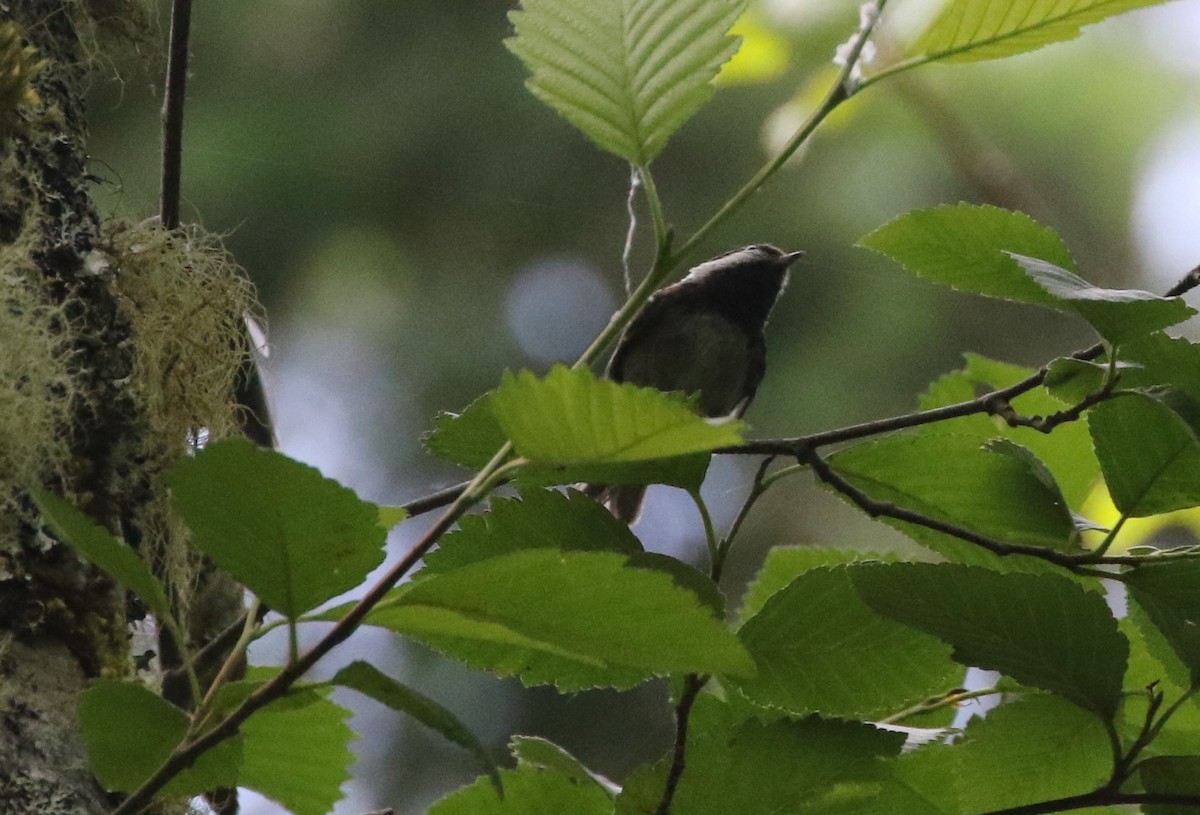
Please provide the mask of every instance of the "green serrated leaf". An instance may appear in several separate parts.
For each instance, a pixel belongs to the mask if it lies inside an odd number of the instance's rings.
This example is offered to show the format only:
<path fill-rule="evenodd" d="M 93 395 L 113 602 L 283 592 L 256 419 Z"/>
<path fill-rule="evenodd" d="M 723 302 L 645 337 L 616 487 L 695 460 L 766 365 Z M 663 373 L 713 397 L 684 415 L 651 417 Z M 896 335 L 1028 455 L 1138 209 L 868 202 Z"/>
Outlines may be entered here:
<path fill-rule="evenodd" d="M 952 564 L 893 564 L 877 566 L 859 566 L 849 572 L 862 599 L 877 612 L 942 639 L 954 647 L 954 658 L 965 665 L 999 671 L 1024 684 L 1048 690 L 1108 719 L 1116 713 L 1129 649 L 1101 595 L 1085 591 L 1070 579 L 1048 574 L 1003 574 L 986 569 Z"/>
<path fill-rule="evenodd" d="M 529 487 L 584 483 L 641 485 L 663 484 L 689 490 L 699 489 L 705 477 L 711 458 L 709 452 L 642 461 L 613 463 L 558 464 L 547 462 L 531 462 L 521 468 L 513 480 L 520 485 Z"/>
<path fill-rule="evenodd" d="M 1142 761 L 1138 766 L 1138 774 L 1147 792 L 1154 793 L 1197 797 L 1200 796 L 1200 755 L 1186 755 L 1182 756 L 1155 756 Z M 1143 811 L 1148 815 L 1195 815 L 1196 805 L 1144 804 Z"/>
<path fill-rule="evenodd" d="M 1143 388 L 1153 386 L 1166 386 L 1177 389 L 1194 400 L 1200 401 L 1200 344 L 1181 338 L 1172 338 L 1160 331 L 1121 345 L 1118 358 L 1138 366 L 1131 370 L 1122 372 L 1121 386 Z"/>
<path fill-rule="evenodd" d="M 1166 704 L 1171 705 L 1188 691 L 1191 681 L 1191 671 L 1183 664 L 1174 650 L 1138 603 L 1130 601 L 1128 617 L 1120 621 L 1122 631 L 1130 642 L 1131 649 L 1129 667 L 1124 682 L 1127 693 L 1122 705 L 1118 726 L 1123 736 L 1130 741 L 1137 738 L 1147 719 L 1150 694 L 1138 691 L 1152 688 L 1163 695 Z M 1200 753 L 1200 706 L 1193 697 L 1177 707 L 1164 728 L 1159 732 L 1150 748 L 1152 752 L 1182 755 Z"/>
<path fill-rule="evenodd" d="M 447 709 L 433 700 L 386 675 L 368 663 L 361 661 L 355 661 L 338 671 L 332 680 L 334 684 L 353 689 L 392 709 L 410 716 L 454 743 L 474 754 L 500 789 L 498 769 L 489 754 L 472 731 Z"/>
<path fill-rule="evenodd" d="M 978 437 L 916 433 L 888 437 L 842 450 L 830 457 L 829 463 L 840 475 L 875 499 L 903 506 L 996 539 L 1063 550 L 1068 549 L 1075 526 L 1059 491 L 1047 487 L 1025 460 L 981 449 Z"/>
<path fill-rule="evenodd" d="M 1045 260 L 1009 251 L 1008 253 L 1035 283 L 1059 302 L 1058 308 L 1064 307 L 1077 313 L 1091 324 L 1109 343 L 1118 344 L 1176 324 L 1197 313 L 1179 297 L 1165 298 L 1145 291 L 1126 289 L 1105 289 L 1094 286 L 1070 271 Z"/>
<path fill-rule="evenodd" d="M 671 556 L 654 552 L 640 552 L 630 555 L 628 562 L 629 567 L 659 571 L 670 577 L 676 586 L 691 592 L 720 619 L 725 618 L 725 597 L 710 577 L 691 565 Z"/>
<path fill-rule="evenodd" d="M 491 409 L 491 391 L 471 403 L 460 414 L 440 413 L 434 420 L 434 428 L 423 440 L 426 447 L 431 453 L 441 458 L 475 470 L 483 468 L 506 442 L 507 438 Z"/>
<path fill-rule="evenodd" d="M 164 619 L 171 616 L 170 605 L 162 586 L 133 549 L 117 540 L 108 532 L 66 501 L 44 490 L 34 489 L 29 492 L 38 505 L 43 517 L 59 537 L 86 560 L 102 569 L 141 600 L 157 616 Z"/>
<path fill-rule="evenodd" d="M 192 531 L 195 545 L 276 611 L 293 618 L 362 582 L 368 573 L 382 562 L 386 531 L 380 526 L 378 508 L 357 498 L 351 490 L 321 476 L 318 471 L 274 451 L 262 450 L 240 438 L 212 443 L 193 458 L 184 459 L 171 471 L 170 480 L 175 505 Z"/>
<path fill-rule="evenodd" d="M 734 421 L 710 422 L 695 413 L 686 399 L 655 390 L 596 378 L 590 371 L 557 365 L 541 380 L 528 371 L 515 376 L 508 372 L 492 398 L 492 410 L 520 456 L 545 464 L 606 464 L 681 456 L 739 444 L 742 423 Z"/>
<path fill-rule="evenodd" d="M 918 277 L 972 293 L 1052 307 L 1056 307 L 1056 301 L 1024 273 L 1006 251 L 1045 259 L 1068 269 L 1074 268 L 1074 262 L 1064 243 L 1053 230 L 1040 225 L 1027 215 L 987 205 L 961 204 L 914 211 L 900 216 L 859 240 L 859 245 L 884 254 Z"/>
<path fill-rule="evenodd" d="M 755 676 L 744 680 L 727 680 L 754 702 L 798 714 L 816 712 L 866 720 L 899 710 L 961 683 L 963 668 L 950 659 L 950 648 L 933 637 L 878 615 L 860 600 L 849 575 L 853 568 L 819 568 L 806 571 L 769 599 L 761 610 L 743 625 L 738 635 L 759 668 Z"/>
<path fill-rule="evenodd" d="M 984 444 L 983 449 L 989 452 L 1010 457 L 1021 466 L 1027 469 L 1028 473 L 1038 480 L 1049 491 L 1057 497 L 1057 502 L 1064 506 L 1066 502 L 1053 475 L 1045 464 L 1030 450 L 1008 439 L 993 439 Z"/>
<path fill-rule="evenodd" d="M 894 783 L 904 789 L 915 800 L 910 810 L 913 815 L 957 815 L 965 811 L 959 797 L 957 780 L 962 774 L 961 750 L 954 745 L 936 742 L 902 754 L 893 764 Z"/>
<path fill-rule="evenodd" d="M 428 815 L 539 815 L 543 813 L 570 813 L 574 815 L 612 815 L 613 803 L 611 795 L 597 783 L 582 783 L 576 777 L 562 773 L 553 768 L 519 765 L 515 770 L 500 770 L 504 793 L 502 798 L 488 779 L 483 778 L 442 798 L 428 810 Z"/>
<path fill-rule="evenodd" d="M 1061 357 L 1049 362 L 1044 383 L 1047 390 L 1057 399 L 1066 405 L 1075 404 L 1102 388 L 1108 369 L 1108 364 L 1089 362 L 1069 357 Z M 1128 371 L 1128 364 L 1124 368 L 1123 374 Z"/>
<path fill-rule="evenodd" d="M 998 436 L 1009 439 L 1030 450 L 1052 473 L 1069 505 L 1080 506 L 1090 494 L 1099 474 L 1099 466 L 1093 453 L 1085 419 L 1060 425 L 1050 435 L 1027 427 L 1011 427 L 1001 419 L 978 414 L 931 424 L 920 431 L 929 434 L 972 435 L 983 443 Z M 940 377 L 923 396 L 920 403 L 922 409 L 929 409 L 974 399 L 982 392 L 1007 388 L 1035 373 L 1031 369 L 968 353 L 964 354 L 965 368 Z M 1064 406 L 1044 388 L 1034 388 L 1012 400 L 1012 407 L 1019 414 L 1029 416 L 1046 416 L 1061 410 Z"/>
<path fill-rule="evenodd" d="M 81 696 L 80 723 L 93 773 L 106 789 L 116 791 L 133 791 L 157 771 L 187 734 L 188 715 L 139 683 L 100 679 L 87 688 Z M 195 795 L 220 786 L 236 786 L 242 757 L 241 737 L 224 742 L 201 756 L 197 762 L 173 778 L 163 791 L 163 795 L 180 796 Z"/>
<path fill-rule="evenodd" d="M 767 553 L 765 562 L 748 588 L 743 598 L 739 616 L 743 622 L 761 610 L 769 598 L 785 588 L 801 575 L 816 568 L 829 567 L 864 561 L 894 561 L 896 556 L 855 550 L 828 549 L 812 546 L 776 546 Z"/>
<path fill-rule="evenodd" d="M 935 20 L 911 48 L 912 54 L 950 62 L 963 62 L 995 59 L 1037 49 L 1052 43 L 1073 39 L 1078 36 L 1082 27 L 1130 10 L 1158 4 L 1166 0 L 1073 0 L 1067 3 L 1056 0 L 950 0 Z"/>
<path fill-rule="evenodd" d="M 1031 695 L 989 711 L 987 717 L 974 719 L 967 730 L 961 748 L 959 768 L 954 781 L 964 812 L 981 812 L 1011 808 L 1088 792 L 1101 787 L 1111 774 L 1112 760 L 1110 742 L 1103 723 L 1096 717 L 1063 699 L 1044 695 Z"/>
<path fill-rule="evenodd" d="M 681 588 L 665 573 L 630 566 L 625 555 L 606 552 L 568 552 L 534 548 L 484 560 L 400 588 L 376 608 L 365 621 L 416 638 L 473 666 L 505 675 L 517 674 L 528 684 L 552 683 L 565 690 L 595 686 L 630 687 L 652 676 L 686 672 L 746 675 L 753 673 L 753 662 L 733 635 L 692 592 Z"/>
<path fill-rule="evenodd" d="M 136 789 L 157 770 L 187 734 L 188 715 L 141 684 L 111 680 L 98 680 L 82 693 L 80 708 L 80 724 L 92 771 L 107 790 L 130 791 Z"/>
<path fill-rule="evenodd" d="M 567 551 L 607 551 L 631 554 L 643 551 L 641 544 L 625 524 L 615 518 L 601 505 L 574 489 L 565 494 L 542 490 L 531 490 L 520 497 L 493 499 L 489 512 L 462 518 L 459 529 L 446 535 L 437 549 L 425 557 L 426 574 L 441 573 L 494 557 L 528 549 L 557 549 Z"/>
<path fill-rule="evenodd" d="M 730 713 L 734 712 L 710 695 L 701 694 L 693 708 L 688 732 L 687 771 L 681 776 L 670 811 L 679 815 L 777 815 L 781 813 L 801 813 L 816 815 L 894 811 L 875 808 L 876 800 L 889 774 L 885 759 L 897 755 L 903 744 L 903 735 L 878 730 L 866 724 L 809 717 L 801 721 L 782 719 L 766 724 L 754 719 L 744 721 Z M 641 815 L 655 812 L 661 798 L 668 759 L 639 770 L 628 779 L 617 801 L 617 815 Z"/>
<path fill-rule="evenodd" d="M 1059 237 L 1024 214 L 992 207 L 961 204 L 911 212 L 899 217 L 861 239 L 858 244 L 887 255 L 917 276 L 966 291 L 1079 314 L 1111 342 L 1121 342 L 1180 322 L 1196 312 L 1178 298 L 1163 298 L 1146 292 L 1097 288 L 1074 274 L 1075 263 Z"/>
<path fill-rule="evenodd" d="M 1111 771 L 1111 753 L 1101 721 L 1063 700 L 1041 695 L 1028 696 L 973 719 L 964 734 L 952 744 L 932 743 L 906 753 L 893 762 L 893 783 L 908 795 L 871 812 L 905 815 L 950 815 L 1006 809 L 1017 802 L 1052 801 L 1068 790 L 1087 792 L 1100 785 L 1092 781 L 1099 770 L 1103 782 L 1105 766 Z M 1081 811 L 1093 815 L 1116 815 L 1108 809 L 1091 808 Z"/>
<path fill-rule="evenodd" d="M 704 453 L 644 461 L 626 462 L 596 462 L 567 464 L 541 461 L 528 463 L 518 471 L 515 481 L 530 487 L 581 483 L 626 484 L 636 485 L 665 484 L 686 489 L 698 489 L 706 474 L 710 456 Z M 434 420 L 434 430 L 423 440 L 430 452 L 440 457 L 476 470 L 487 464 L 508 438 L 492 410 L 491 391 L 472 403 L 460 414 L 442 413 Z"/>
<path fill-rule="evenodd" d="M 405 508 L 398 506 L 381 506 L 377 508 L 378 512 L 378 523 L 385 531 L 389 531 L 408 517 L 408 512 Z"/>
<path fill-rule="evenodd" d="M 1089 423 L 1097 455 L 1114 503 L 1124 515 L 1139 517 L 1200 505 L 1200 441 L 1184 419 L 1157 399 L 1138 393 L 1128 393 L 1103 403 L 1092 410 Z"/>
<path fill-rule="evenodd" d="M 593 140 L 598 146 L 638 166 L 646 166 L 659 153 L 672 133 L 711 97 L 713 78 L 737 49 L 739 40 L 726 34 L 745 7 L 745 0 L 525 0 L 521 9 L 509 13 L 517 35 L 504 43 L 533 72 L 527 83 L 533 93 Z"/>
<path fill-rule="evenodd" d="M 1200 561 L 1185 560 L 1172 563 L 1145 563 L 1127 573 L 1127 585 L 1134 599 L 1170 645 L 1176 655 L 1191 674 L 1190 681 L 1200 679 L 1200 576 Z"/>
<path fill-rule="evenodd" d="M 608 793 L 615 785 L 590 770 L 576 758 L 559 746 L 543 738 L 517 735 L 512 738 L 511 745 L 512 753 L 520 766 L 553 771 L 563 774 L 577 783 L 598 785 Z"/>
<path fill-rule="evenodd" d="M 287 696 L 268 705 L 247 720 L 242 726 L 245 758 L 238 785 L 252 789 L 281 804 L 297 815 L 325 815 L 342 796 L 340 788 L 350 777 L 348 768 L 355 758 L 347 745 L 356 736 L 346 723 L 350 716 L 348 710 L 324 698 L 325 691 L 293 689 Z"/>

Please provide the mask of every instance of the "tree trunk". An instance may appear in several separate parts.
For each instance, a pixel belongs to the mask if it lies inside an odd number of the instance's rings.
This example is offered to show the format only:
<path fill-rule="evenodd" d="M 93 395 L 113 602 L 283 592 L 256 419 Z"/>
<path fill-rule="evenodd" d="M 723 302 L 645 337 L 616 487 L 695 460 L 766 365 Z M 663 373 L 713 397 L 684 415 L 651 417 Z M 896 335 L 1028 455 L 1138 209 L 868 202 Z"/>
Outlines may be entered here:
<path fill-rule="evenodd" d="M 42 65 L 23 104 L 1 111 L 0 176 L 0 450 L 0 738 L 0 808 L 6 813 L 100 813 L 111 801 L 90 775 L 77 723 L 79 696 L 88 678 L 129 673 L 126 597 L 106 576 L 85 565 L 42 528 L 26 489 L 35 486 L 70 496 L 95 519 L 118 534 L 144 498 L 142 478 L 130 457 L 144 426 L 129 388 L 134 353 L 129 320 L 122 316 L 111 268 L 95 262 L 100 226 L 86 174 L 88 132 L 83 98 L 96 42 L 80 42 L 98 31 L 90 12 L 105 4 L 39 0 L 0 1 L 0 26 L 13 22 Z"/>

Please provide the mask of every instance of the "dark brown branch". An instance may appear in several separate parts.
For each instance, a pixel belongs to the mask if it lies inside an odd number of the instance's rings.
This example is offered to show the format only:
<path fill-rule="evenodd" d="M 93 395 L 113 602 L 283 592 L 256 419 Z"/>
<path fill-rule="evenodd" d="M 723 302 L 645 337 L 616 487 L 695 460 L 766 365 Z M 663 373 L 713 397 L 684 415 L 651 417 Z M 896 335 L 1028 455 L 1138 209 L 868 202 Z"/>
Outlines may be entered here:
<path fill-rule="evenodd" d="M 162 114 L 163 132 L 160 205 L 160 221 L 164 229 L 173 230 L 180 224 L 180 206 L 183 120 L 186 90 L 192 0 L 173 0 L 169 53 Z"/>
<path fill-rule="evenodd" d="M 789 439 L 770 439 L 748 442 L 742 445 L 720 449 L 715 452 L 726 454 L 776 455 L 801 456 L 804 451 L 834 444 L 981 413 L 996 413 L 1002 405 L 1007 405 L 1015 398 L 1042 384 L 1049 368 L 1045 367 L 1010 387 L 987 393 L 975 399 L 936 408 L 915 412 Z M 1074 359 L 1088 361 L 1100 356 L 1105 349 L 1101 343 L 1071 354 Z"/>
<path fill-rule="evenodd" d="M 709 678 L 690 673 L 685 678 L 679 701 L 676 707 L 676 734 L 672 756 L 672 761 L 665 781 L 664 790 L 659 804 L 654 815 L 669 815 L 671 805 L 686 766 L 686 749 L 691 710 L 696 699 Z"/>
<path fill-rule="evenodd" d="M 235 709 L 209 731 L 180 746 L 156 772 L 113 811 L 111 815 L 132 815 L 148 805 L 155 794 L 180 772 L 189 767 L 205 752 L 237 734 L 242 724 L 255 712 L 285 695 L 289 688 L 330 651 L 349 637 L 359 626 L 367 615 L 414 566 L 471 505 L 471 500 L 459 500 L 450 507 L 425 534 L 355 605 L 320 641 L 247 698 Z"/>
<path fill-rule="evenodd" d="M 753 441 L 738 446 L 718 449 L 714 452 L 725 454 L 801 456 L 804 451 L 842 442 L 854 440 L 975 414 L 986 413 L 1001 415 L 998 411 L 1013 400 L 1043 383 L 1049 368 L 1048 364 L 1028 377 L 1006 388 L 993 391 L 971 400 L 928 410 L 915 412 L 794 438 Z M 1166 292 L 1163 297 L 1178 297 L 1200 285 L 1200 266 L 1196 266 Z M 1070 357 L 1080 361 L 1090 361 L 1101 355 L 1106 348 L 1101 342 L 1075 352 Z"/>
<path fill-rule="evenodd" d="M 1087 561 L 1080 557 L 1041 547 L 1001 542 L 956 525 L 935 519 L 890 503 L 875 500 L 836 473 L 816 451 L 811 449 L 802 450 L 797 457 L 801 462 L 809 465 L 820 479 L 844 495 L 871 517 L 888 517 L 947 534 L 981 547 L 999 556 L 1026 555 L 1039 558 L 1069 568 L 1074 568 Z"/>
<path fill-rule="evenodd" d="M 401 505 L 406 512 L 408 517 L 414 517 L 451 504 L 464 492 L 470 481 L 451 486 Z"/>
<path fill-rule="evenodd" d="M 1088 793 L 988 812 L 981 815 L 1038 815 L 1111 805 L 1130 804 L 1155 804 L 1192 806 L 1200 810 L 1200 795 L 1156 793 L 1125 793 L 1103 789 Z"/>
<path fill-rule="evenodd" d="M 1067 409 L 1044 416 L 1028 416 L 1017 413 L 1009 401 L 999 400 L 989 408 L 988 413 L 1002 419 L 1011 427 L 1026 427 L 1048 434 L 1059 425 L 1076 421 L 1090 408 L 1114 396 L 1115 380 L 1097 391 L 1087 395 L 1078 403 Z"/>

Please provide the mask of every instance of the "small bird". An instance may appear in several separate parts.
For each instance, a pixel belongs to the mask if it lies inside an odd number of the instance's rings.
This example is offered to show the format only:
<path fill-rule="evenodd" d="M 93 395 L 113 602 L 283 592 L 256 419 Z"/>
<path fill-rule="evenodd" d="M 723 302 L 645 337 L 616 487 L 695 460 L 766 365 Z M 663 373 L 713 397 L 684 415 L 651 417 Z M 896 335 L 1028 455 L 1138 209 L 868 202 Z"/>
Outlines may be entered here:
<path fill-rule="evenodd" d="M 741 417 L 753 399 L 765 373 L 766 353 L 764 330 L 768 317 L 788 278 L 788 267 L 805 253 L 799 251 L 786 253 L 769 244 L 757 244 L 726 253 L 693 267 L 684 279 L 654 293 L 640 314 L 625 329 L 604 374 L 614 381 L 697 395 L 696 409 L 707 418 Z M 645 489 L 641 486 L 587 485 L 583 491 L 605 504 L 615 517 L 632 524 L 639 514 Z"/>

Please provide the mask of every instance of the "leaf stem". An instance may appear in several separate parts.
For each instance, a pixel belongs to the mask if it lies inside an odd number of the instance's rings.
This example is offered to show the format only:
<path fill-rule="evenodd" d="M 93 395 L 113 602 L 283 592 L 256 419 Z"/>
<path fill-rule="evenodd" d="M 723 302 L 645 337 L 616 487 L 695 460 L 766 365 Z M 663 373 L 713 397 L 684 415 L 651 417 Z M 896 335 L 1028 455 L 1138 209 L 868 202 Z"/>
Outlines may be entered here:
<path fill-rule="evenodd" d="M 204 694 L 199 681 L 199 677 L 195 661 L 186 657 L 182 662 L 181 669 L 185 672 L 193 705 L 199 704 Z M 187 643 L 183 631 L 174 615 L 168 612 L 159 619 L 159 624 L 165 627 L 176 643 Z M 181 647 L 181 651 L 186 650 Z"/>
<path fill-rule="evenodd" d="M 918 55 L 895 63 L 869 76 L 863 78 L 859 86 L 860 91 L 865 89 L 885 79 L 907 71 L 911 69 L 932 62 L 946 54 L 940 54 L 936 56 L 928 55 Z"/>
<path fill-rule="evenodd" d="M 656 246 L 660 252 L 670 241 L 669 230 L 665 219 L 663 206 L 650 170 L 648 166 L 639 166 L 636 170 L 637 174 L 641 181 L 650 210 Z"/>
<path fill-rule="evenodd" d="M 688 493 L 696 506 L 702 521 L 705 534 L 706 543 L 710 558 L 714 563 L 718 555 L 718 545 L 710 512 L 698 489 L 689 489 Z"/>
<path fill-rule="evenodd" d="M 778 478 L 778 473 L 768 479 L 765 473 L 775 458 L 770 456 L 763 459 L 758 468 L 752 487 L 724 538 L 717 546 L 712 560 L 710 577 L 719 586 L 727 558 L 733 543 L 744 521 L 757 501 Z"/>
<path fill-rule="evenodd" d="M 1121 529 L 1130 516 L 1123 513 L 1094 551 L 1096 555 L 1101 556 L 1105 555 L 1114 542 Z"/>
<path fill-rule="evenodd" d="M 788 160 L 806 141 L 831 112 L 866 86 L 862 83 L 851 89 L 848 84 L 865 46 L 888 1 L 880 0 L 877 4 L 878 12 L 856 34 L 857 38 L 842 67 L 822 102 L 788 140 L 778 154 L 772 158 L 707 221 L 688 238 L 676 253 L 677 258 L 685 256 L 691 251 L 712 231 L 747 202 Z"/>
<path fill-rule="evenodd" d="M 974 690 L 955 690 L 938 697 L 931 698 L 877 721 L 881 724 L 897 724 L 910 717 L 924 713 L 935 711 L 947 707 L 957 706 L 962 702 L 974 699 L 1004 693 L 1002 689 L 995 687 Z"/>

